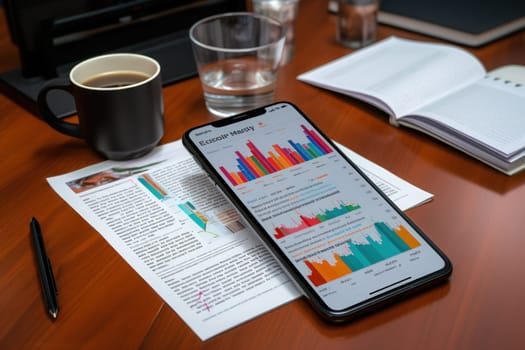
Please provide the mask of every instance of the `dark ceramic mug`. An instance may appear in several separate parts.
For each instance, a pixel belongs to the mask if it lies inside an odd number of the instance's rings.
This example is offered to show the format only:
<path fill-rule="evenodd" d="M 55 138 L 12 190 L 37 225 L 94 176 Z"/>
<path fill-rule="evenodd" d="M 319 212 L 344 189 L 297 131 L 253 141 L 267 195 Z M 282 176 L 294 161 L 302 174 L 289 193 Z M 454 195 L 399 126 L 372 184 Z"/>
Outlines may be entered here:
<path fill-rule="evenodd" d="M 44 86 L 38 96 L 38 105 L 41 116 L 54 129 L 64 134 L 85 140 L 90 147 L 107 158 L 114 160 L 122 160 L 140 157 L 153 149 L 164 135 L 164 113 L 160 65 L 153 58 L 135 54 L 122 53 L 99 56 L 80 62 L 70 71 L 69 82 L 54 80 Z M 63 121 L 56 117 L 49 107 L 47 100 L 48 92 L 59 89 L 68 92 L 74 97 L 79 123 L 75 124 Z"/>

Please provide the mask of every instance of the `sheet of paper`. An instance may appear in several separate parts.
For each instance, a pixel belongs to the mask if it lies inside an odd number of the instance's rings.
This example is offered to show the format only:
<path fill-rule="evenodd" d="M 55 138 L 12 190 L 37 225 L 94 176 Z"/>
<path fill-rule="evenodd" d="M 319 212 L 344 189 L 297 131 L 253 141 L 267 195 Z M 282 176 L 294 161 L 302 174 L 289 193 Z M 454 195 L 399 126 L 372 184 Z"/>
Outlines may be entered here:
<path fill-rule="evenodd" d="M 432 199 L 433 195 L 407 182 L 381 167 L 340 144 L 334 141 L 339 148 L 353 161 L 357 164 L 364 173 L 391 199 L 398 207 L 404 211 L 429 201 Z"/>
<path fill-rule="evenodd" d="M 203 341 L 294 299 L 301 295 L 252 231 L 246 227 L 236 212 L 217 190 L 180 142 L 176 141 L 159 147 L 147 156 L 136 160 L 122 162 L 106 161 L 66 174 L 46 179 L 53 189 L 107 240 L 110 244 L 190 327 Z M 403 210 L 431 199 L 432 195 L 415 187 L 345 148 L 346 152 Z"/>

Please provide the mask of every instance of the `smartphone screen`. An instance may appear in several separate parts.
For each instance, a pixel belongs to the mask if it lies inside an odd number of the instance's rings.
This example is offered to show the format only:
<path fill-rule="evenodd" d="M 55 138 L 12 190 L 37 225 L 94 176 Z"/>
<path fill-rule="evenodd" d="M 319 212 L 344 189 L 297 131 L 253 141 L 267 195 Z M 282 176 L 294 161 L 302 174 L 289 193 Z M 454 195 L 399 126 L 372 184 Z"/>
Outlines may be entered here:
<path fill-rule="evenodd" d="M 350 161 L 292 103 L 280 102 L 257 110 L 192 129 L 184 137 L 184 143 L 216 184 L 229 198 L 317 308 L 330 318 L 343 318 L 359 310 L 433 281 L 447 277 L 451 271 L 451 264 L 444 254 Z"/>

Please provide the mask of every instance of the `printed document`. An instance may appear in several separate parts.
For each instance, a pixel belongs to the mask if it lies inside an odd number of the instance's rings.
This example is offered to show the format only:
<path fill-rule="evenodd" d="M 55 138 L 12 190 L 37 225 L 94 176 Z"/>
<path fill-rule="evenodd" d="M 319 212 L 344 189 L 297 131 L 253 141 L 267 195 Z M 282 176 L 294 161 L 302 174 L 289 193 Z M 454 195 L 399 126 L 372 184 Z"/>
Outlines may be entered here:
<path fill-rule="evenodd" d="M 216 188 L 182 145 L 179 140 L 156 148 L 152 153 L 140 159 L 121 162 L 105 161 L 64 175 L 48 178 L 49 184 L 61 197 L 104 237 L 107 242 L 111 245 L 189 326 L 203 340 L 207 339 L 299 297 L 300 293 L 270 254 L 229 203 Z M 414 186 L 341 146 L 347 155 L 404 211 L 431 199 L 432 195 Z"/>

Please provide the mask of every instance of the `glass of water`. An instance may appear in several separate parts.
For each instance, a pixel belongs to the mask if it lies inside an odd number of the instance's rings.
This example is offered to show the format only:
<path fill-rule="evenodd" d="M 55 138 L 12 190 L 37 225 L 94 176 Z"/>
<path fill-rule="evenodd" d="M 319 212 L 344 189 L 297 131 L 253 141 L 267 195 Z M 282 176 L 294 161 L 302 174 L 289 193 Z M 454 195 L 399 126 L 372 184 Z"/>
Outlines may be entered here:
<path fill-rule="evenodd" d="M 289 63 L 294 55 L 295 47 L 295 22 L 298 16 L 299 0 L 252 0 L 253 8 L 254 12 L 274 18 L 280 21 L 284 28 L 286 36 L 285 46 L 283 52 L 283 56 L 281 60 L 281 65 L 285 65 Z"/>
<path fill-rule="evenodd" d="M 285 32 L 282 25 L 276 20 L 263 15 L 245 12 L 218 14 L 201 20 L 191 27 L 189 33 L 196 63 L 204 93 L 205 104 L 210 112 L 221 117 L 226 117 L 273 102 L 277 73 L 285 41 Z"/>

